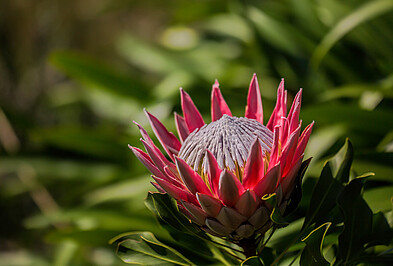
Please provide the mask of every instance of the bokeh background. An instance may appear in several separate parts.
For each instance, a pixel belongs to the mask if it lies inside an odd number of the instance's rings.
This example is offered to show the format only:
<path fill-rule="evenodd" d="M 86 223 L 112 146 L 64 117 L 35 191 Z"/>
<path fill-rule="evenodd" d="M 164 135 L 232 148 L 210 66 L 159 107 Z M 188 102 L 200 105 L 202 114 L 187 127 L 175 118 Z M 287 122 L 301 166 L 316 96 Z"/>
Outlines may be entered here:
<path fill-rule="evenodd" d="M 355 147 L 354 171 L 359 174 L 372 171 L 376 173 L 367 183 L 364 196 L 373 211 L 390 211 L 393 190 L 393 0 L 322 0 L 266 0 L 262 1 L 178 0 L 111 1 L 107 0 L 0 0 L 0 265 L 123 265 L 107 241 L 125 231 L 151 231 L 163 241 L 171 241 L 145 207 L 143 200 L 151 187 L 149 175 L 127 147 L 128 143 L 140 147 L 138 130 L 132 121 L 137 121 L 151 131 L 143 112 L 144 106 L 174 131 L 173 112 L 180 111 L 179 86 L 183 87 L 192 97 L 205 118 L 209 122 L 210 90 L 215 79 L 219 79 L 221 90 L 235 116 L 243 115 L 248 85 L 254 72 L 258 74 L 267 120 L 275 103 L 276 89 L 281 78 L 285 78 L 286 89 L 291 100 L 299 88 L 304 88 L 301 118 L 305 126 L 315 119 L 316 125 L 306 153 L 314 158 L 304 184 L 305 193 L 298 212 L 305 213 L 311 190 L 324 160 L 336 152 L 348 136 Z"/>

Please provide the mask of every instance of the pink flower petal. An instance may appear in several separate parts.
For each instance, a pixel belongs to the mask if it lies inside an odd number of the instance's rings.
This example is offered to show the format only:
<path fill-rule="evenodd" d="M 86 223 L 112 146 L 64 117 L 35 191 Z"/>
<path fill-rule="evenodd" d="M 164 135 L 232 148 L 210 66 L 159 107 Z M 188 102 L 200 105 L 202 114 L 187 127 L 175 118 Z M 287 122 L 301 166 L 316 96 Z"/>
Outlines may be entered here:
<path fill-rule="evenodd" d="M 152 128 L 155 134 L 158 138 L 163 147 L 171 158 L 173 161 L 174 159 L 174 155 L 177 155 L 181 147 L 181 143 L 179 141 L 174 135 L 173 133 L 168 131 L 162 123 L 154 116 L 145 110 L 145 112 L 148 118 Z"/>
<path fill-rule="evenodd" d="M 213 194 L 217 195 L 218 191 L 220 177 L 221 169 L 220 169 L 216 160 L 213 154 L 208 150 L 206 152 L 205 158 L 207 158 L 207 173 L 210 187 L 211 187 Z"/>
<path fill-rule="evenodd" d="M 193 218 L 192 220 L 198 224 L 200 225 L 204 225 L 207 214 L 199 207 L 191 203 L 185 201 L 181 201 L 182 204 L 186 209 L 192 216 L 191 218 Z"/>
<path fill-rule="evenodd" d="M 189 132 L 193 132 L 196 128 L 201 128 L 205 123 L 200 113 L 194 104 L 190 96 L 181 88 L 180 90 L 181 94 L 181 102 L 183 113 Z"/>
<path fill-rule="evenodd" d="M 284 145 L 286 142 L 288 137 L 289 131 L 289 124 L 287 118 L 283 117 L 282 117 L 280 121 L 281 121 L 280 139 L 281 145 Z"/>
<path fill-rule="evenodd" d="M 292 162 L 294 154 L 295 153 L 299 137 L 300 131 L 300 125 L 291 135 L 288 140 L 288 141 L 285 145 L 281 154 L 280 160 L 282 167 L 282 172 L 285 176 L 290 169 L 290 166 Z"/>
<path fill-rule="evenodd" d="M 289 131 L 289 133 L 291 133 L 298 127 L 299 123 L 299 117 L 301 105 L 301 103 L 302 89 L 300 89 L 298 93 L 296 95 L 293 101 L 288 117 L 288 121 L 290 126 Z"/>
<path fill-rule="evenodd" d="M 248 190 L 243 193 L 243 194 L 239 199 L 235 206 L 236 210 L 241 214 L 246 217 L 250 217 L 255 211 L 257 207 L 261 204 L 261 201 L 253 190 Z"/>
<path fill-rule="evenodd" d="M 176 163 L 177 168 L 183 181 L 191 193 L 196 194 L 197 192 L 209 195 L 211 195 L 211 193 L 209 189 L 198 173 L 197 173 L 183 160 L 181 158 L 175 157 Z"/>
<path fill-rule="evenodd" d="M 181 181 L 182 181 L 178 172 L 175 166 L 174 170 L 172 167 L 165 166 L 164 169 L 164 171 L 166 175 L 171 177 L 176 180 Z"/>
<path fill-rule="evenodd" d="M 165 174 L 164 169 L 164 168 L 166 165 L 161 159 L 157 153 L 158 152 L 145 141 L 146 140 L 141 139 L 140 140 L 144 146 L 147 153 L 155 165 L 161 172 L 161 173 Z"/>
<path fill-rule="evenodd" d="M 287 174 L 283 179 L 281 182 L 281 184 L 283 192 L 285 198 L 288 198 L 293 189 L 296 176 L 297 176 L 299 170 L 302 163 L 303 155 L 300 157 L 299 157 L 297 161 L 295 161 L 293 166 Z"/>
<path fill-rule="evenodd" d="M 273 134 L 273 143 L 270 155 L 270 160 L 269 164 L 268 171 L 278 162 L 278 158 L 280 153 L 280 144 L 279 140 L 280 130 L 280 126 L 275 126 Z"/>
<path fill-rule="evenodd" d="M 314 120 L 312 123 L 308 125 L 302 133 L 299 139 L 296 151 L 294 156 L 294 160 L 297 160 L 304 152 L 307 144 L 309 140 L 310 134 L 311 134 L 314 123 Z"/>
<path fill-rule="evenodd" d="M 162 189 L 158 184 L 154 182 L 149 182 L 161 193 L 166 193 L 165 190 Z"/>
<path fill-rule="evenodd" d="M 256 138 L 251 147 L 244 170 L 243 181 L 243 185 L 246 189 L 254 187 L 257 182 L 264 176 L 264 165 L 262 149 L 260 145 L 259 140 L 260 139 Z"/>
<path fill-rule="evenodd" d="M 244 188 L 243 186 L 235 176 L 227 170 L 226 169 L 221 172 L 219 184 L 219 188 L 218 193 L 220 198 L 226 205 L 230 206 L 234 206 L 238 200 L 240 196 L 244 193 Z"/>
<path fill-rule="evenodd" d="M 219 88 L 219 84 L 217 80 L 216 80 L 214 85 L 213 86 L 211 96 L 211 113 L 212 121 L 215 121 L 219 119 L 225 114 L 232 116 L 231 112 L 223 97 Z"/>
<path fill-rule="evenodd" d="M 200 205 L 199 204 L 195 196 L 186 190 L 184 189 L 179 188 L 165 180 L 155 176 L 151 177 L 157 182 L 160 187 L 164 190 L 171 196 L 177 200 L 182 200 L 193 203 L 193 204 L 198 205 Z"/>
<path fill-rule="evenodd" d="M 240 214 L 235 210 L 226 206 L 224 206 L 220 211 L 216 218 L 219 222 L 227 228 L 230 228 L 231 230 L 232 231 L 238 228 L 241 223 L 246 222 L 247 218 Z"/>
<path fill-rule="evenodd" d="M 260 198 L 267 194 L 269 194 L 274 192 L 277 186 L 278 181 L 280 178 L 281 172 L 281 168 L 280 163 L 278 163 L 273 167 L 271 168 L 261 180 L 257 183 L 253 189 L 254 191 L 258 196 Z"/>
<path fill-rule="evenodd" d="M 205 194 L 197 193 L 196 196 L 199 203 L 203 210 L 211 217 L 216 217 L 220 211 L 223 206 L 221 202 L 217 199 Z"/>
<path fill-rule="evenodd" d="M 277 92 L 277 98 L 275 107 L 269 120 L 266 126 L 271 130 L 273 131 L 274 127 L 277 125 L 281 125 L 280 123 L 281 117 L 285 117 L 286 115 L 286 107 L 287 109 L 286 102 L 286 91 L 284 91 L 284 79 L 282 79 L 279 85 Z"/>
<path fill-rule="evenodd" d="M 245 117 L 252 119 L 254 119 L 263 124 L 263 112 L 262 101 L 259 87 L 256 74 L 254 73 L 250 84 L 249 89 L 247 100 L 247 104 L 245 113 Z"/>
<path fill-rule="evenodd" d="M 162 175 L 161 171 L 156 167 L 151 159 L 148 154 L 144 152 L 140 149 L 139 148 L 128 145 L 134 154 L 145 167 L 154 175 L 158 176 Z"/>
<path fill-rule="evenodd" d="M 170 163 L 167 159 L 162 153 L 160 150 L 154 143 L 150 137 L 145 129 L 140 125 L 137 122 L 133 121 L 137 126 L 138 127 L 143 138 L 149 145 L 150 146 L 155 150 L 155 152 L 160 158 L 164 163 L 164 164 L 169 165 Z"/>
<path fill-rule="evenodd" d="M 184 118 L 183 117 L 179 115 L 176 112 L 174 113 L 176 126 L 178 133 L 178 134 L 182 142 L 187 138 L 190 133 Z"/>

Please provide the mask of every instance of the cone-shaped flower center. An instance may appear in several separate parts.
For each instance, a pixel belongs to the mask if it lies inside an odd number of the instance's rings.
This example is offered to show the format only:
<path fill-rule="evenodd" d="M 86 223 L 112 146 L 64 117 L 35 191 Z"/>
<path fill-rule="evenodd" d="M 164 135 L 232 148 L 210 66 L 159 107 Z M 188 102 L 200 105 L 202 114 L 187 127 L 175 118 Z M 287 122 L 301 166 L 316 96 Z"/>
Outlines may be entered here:
<path fill-rule="evenodd" d="M 273 133 L 266 127 L 254 119 L 250 119 L 243 117 L 232 117 L 224 114 L 220 119 L 204 126 L 190 134 L 185 140 L 179 152 L 179 157 L 183 159 L 197 171 L 201 174 L 207 172 L 207 163 L 206 150 L 208 150 L 216 157 L 219 167 L 222 169 L 226 168 L 235 172 L 244 168 L 251 147 L 256 138 L 259 139 L 264 154 L 268 155 L 271 151 L 273 140 Z"/>

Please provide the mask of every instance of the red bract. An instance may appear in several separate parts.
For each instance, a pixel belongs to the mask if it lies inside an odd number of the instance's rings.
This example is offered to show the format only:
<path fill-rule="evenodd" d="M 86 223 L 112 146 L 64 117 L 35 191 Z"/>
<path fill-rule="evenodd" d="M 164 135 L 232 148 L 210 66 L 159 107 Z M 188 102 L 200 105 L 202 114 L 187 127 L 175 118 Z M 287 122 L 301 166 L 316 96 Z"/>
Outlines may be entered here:
<path fill-rule="evenodd" d="M 167 193 L 177 201 L 180 210 L 193 222 L 212 235 L 238 240 L 266 232 L 272 225 L 270 218 L 271 206 L 264 201 L 263 197 L 268 194 L 277 193 L 279 210 L 284 211 L 291 196 L 304 155 L 304 151 L 310 136 L 313 124 L 308 125 L 302 133 L 299 118 L 302 90 L 298 92 L 287 115 L 287 93 L 284 89 L 283 79 L 278 88 L 276 105 L 266 126 L 263 125 L 263 113 L 262 102 L 257 78 L 254 74 L 249 87 L 245 117 L 233 117 L 231 112 L 222 95 L 217 80 L 213 86 L 211 97 L 211 109 L 212 123 L 206 124 L 191 98 L 184 90 L 180 89 L 183 117 L 175 113 L 175 121 L 179 139 L 171 132 L 153 115 L 145 111 L 154 132 L 170 159 L 168 159 L 154 143 L 144 129 L 138 124 L 142 136 L 141 140 L 146 151 L 130 146 L 135 155 L 150 171 L 154 180 L 153 184 L 160 192 Z"/>

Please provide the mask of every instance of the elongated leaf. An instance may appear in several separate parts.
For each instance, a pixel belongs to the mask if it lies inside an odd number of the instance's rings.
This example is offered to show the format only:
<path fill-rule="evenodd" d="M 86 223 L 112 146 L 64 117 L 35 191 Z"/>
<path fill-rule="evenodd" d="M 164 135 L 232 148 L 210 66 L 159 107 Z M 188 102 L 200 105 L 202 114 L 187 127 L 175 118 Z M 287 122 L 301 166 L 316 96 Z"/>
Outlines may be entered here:
<path fill-rule="evenodd" d="M 309 206 L 303 226 L 303 228 L 307 228 L 310 225 L 323 217 L 335 206 L 337 198 L 343 190 L 343 185 L 335 179 L 334 179 L 331 171 L 330 162 L 327 162 L 324 167 L 316 185 L 313 191 Z"/>
<path fill-rule="evenodd" d="M 85 55 L 67 51 L 61 51 L 52 53 L 50 60 L 53 64 L 70 76 L 86 85 L 95 87 L 106 90 L 113 93 L 134 98 L 138 100 L 143 100 L 147 99 L 148 91 L 138 80 L 132 78 L 128 75 L 122 74 L 115 71 L 111 68 L 92 58 L 90 58 Z"/>
<path fill-rule="evenodd" d="M 330 222 L 323 224 L 314 230 L 301 241 L 306 242 L 306 246 L 303 251 L 301 257 L 300 261 L 300 265 L 306 265 L 304 266 L 315 265 L 330 265 L 323 256 L 322 251 L 323 241 L 328 230 L 331 224 Z"/>
<path fill-rule="evenodd" d="M 318 116 L 318 125 L 328 125 L 330 126 L 340 124 L 344 124 L 349 129 L 372 134 L 385 135 L 392 127 L 390 121 L 393 121 L 393 114 L 391 111 L 379 110 L 369 111 L 360 109 L 359 106 L 355 105 L 334 103 L 330 103 L 326 104 L 320 104 L 307 107 L 302 110 L 302 117 L 304 122 L 308 123 L 312 121 Z"/>
<path fill-rule="evenodd" d="M 118 243 L 117 250 L 117 255 L 125 262 L 130 264 L 157 265 L 193 265 L 193 263 L 191 262 L 181 254 L 172 248 L 164 244 L 157 240 L 153 234 L 149 232 L 136 232 L 130 234 L 126 236 L 126 240 L 123 236 L 121 239 L 124 239 Z"/>
<path fill-rule="evenodd" d="M 250 257 L 242 262 L 241 265 L 242 266 L 262 266 L 264 265 L 260 259 L 259 257 L 255 256 L 251 257 Z"/>
<path fill-rule="evenodd" d="M 343 37 L 349 32 L 359 25 L 365 22 L 381 15 L 387 12 L 390 12 L 393 8 L 393 2 L 389 0 L 379 0 L 375 1 L 367 2 L 365 4 L 341 20 L 324 38 L 315 50 L 313 55 L 311 61 L 314 67 L 317 68 L 322 60 L 332 47 Z"/>
<path fill-rule="evenodd" d="M 338 204 L 344 216 L 344 229 L 339 238 L 339 252 L 341 261 L 345 263 L 357 256 L 363 251 L 363 246 L 367 243 L 369 236 L 372 232 L 373 215 L 371 210 L 360 194 L 366 177 L 363 177 L 352 180 L 345 188 L 338 200 Z"/>

